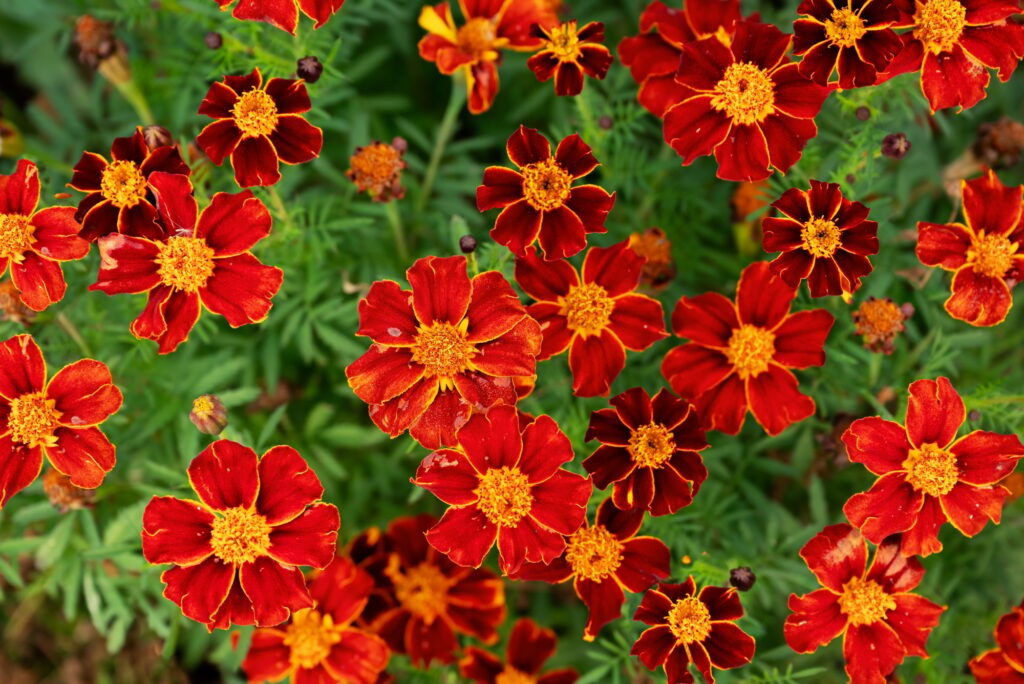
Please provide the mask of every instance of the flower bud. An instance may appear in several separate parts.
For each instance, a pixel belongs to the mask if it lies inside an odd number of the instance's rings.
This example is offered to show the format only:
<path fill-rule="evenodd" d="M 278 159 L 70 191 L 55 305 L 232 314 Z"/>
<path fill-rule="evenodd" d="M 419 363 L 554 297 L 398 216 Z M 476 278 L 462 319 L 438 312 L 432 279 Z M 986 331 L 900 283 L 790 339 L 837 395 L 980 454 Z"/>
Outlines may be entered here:
<path fill-rule="evenodd" d="M 298 60 L 296 73 L 299 78 L 303 79 L 308 83 L 314 83 L 318 81 L 322 74 L 324 67 L 316 56 L 307 56 Z"/>
<path fill-rule="evenodd" d="M 910 150 L 911 144 L 904 133 L 896 133 L 885 136 L 882 143 L 881 149 L 882 155 L 895 159 L 902 159 Z"/>
<path fill-rule="evenodd" d="M 730 585 L 741 591 L 748 591 L 753 587 L 756 581 L 756 574 L 748 567 L 742 566 L 730 570 L 730 577 L 729 581 Z"/>
<path fill-rule="evenodd" d="M 478 243 L 476 239 L 471 235 L 468 234 L 461 237 L 459 241 L 460 250 L 465 254 L 469 254 L 475 251 Z"/>
<path fill-rule="evenodd" d="M 169 130 L 161 126 L 151 125 L 142 129 L 144 139 L 148 148 L 152 151 L 160 147 L 171 146 L 175 144 L 174 140 Z"/>
<path fill-rule="evenodd" d="M 192 422 L 199 431 L 206 434 L 217 435 L 221 433 L 228 424 L 227 412 L 221 400 L 215 395 L 207 394 L 195 399 L 189 417 Z"/>
<path fill-rule="evenodd" d="M 204 41 L 207 47 L 212 50 L 217 50 L 223 45 L 223 39 L 220 33 L 211 31 L 205 34 Z"/>

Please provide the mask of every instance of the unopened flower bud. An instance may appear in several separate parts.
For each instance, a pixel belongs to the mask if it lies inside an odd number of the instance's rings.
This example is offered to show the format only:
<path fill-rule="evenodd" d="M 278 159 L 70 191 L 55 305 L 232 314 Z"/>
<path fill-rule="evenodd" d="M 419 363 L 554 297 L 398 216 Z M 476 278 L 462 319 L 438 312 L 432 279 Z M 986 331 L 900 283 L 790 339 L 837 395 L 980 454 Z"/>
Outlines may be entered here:
<path fill-rule="evenodd" d="M 856 118 L 861 121 L 867 121 L 871 115 L 871 110 L 867 107 L 861 106 L 856 109 L 855 114 Z"/>
<path fill-rule="evenodd" d="M 217 50 L 223 45 L 223 39 L 220 33 L 211 31 L 205 34 L 204 41 L 207 47 L 212 50 Z"/>
<path fill-rule="evenodd" d="M 601 115 L 598 120 L 598 125 L 602 130 L 608 130 L 612 128 L 614 124 L 614 121 L 612 117 L 608 115 Z"/>
<path fill-rule="evenodd" d="M 748 591 L 753 587 L 756 581 L 756 574 L 748 567 L 742 566 L 730 570 L 730 576 L 729 583 L 734 587 L 740 591 Z"/>
<path fill-rule="evenodd" d="M 317 57 L 313 56 L 307 56 L 298 60 L 296 73 L 299 78 L 303 79 L 308 83 L 314 83 L 318 81 L 323 71 L 323 66 Z"/>
<path fill-rule="evenodd" d="M 476 239 L 471 235 L 468 234 L 461 237 L 459 241 L 460 250 L 465 254 L 469 254 L 475 251 L 478 243 Z"/>
<path fill-rule="evenodd" d="M 197 429 L 205 434 L 216 435 L 220 434 L 228 424 L 228 419 L 226 410 L 220 399 L 214 395 L 206 394 L 194 399 L 192 410 L 188 416 Z"/>
<path fill-rule="evenodd" d="M 883 140 L 881 148 L 882 154 L 893 159 L 902 159 L 910 150 L 911 144 L 904 133 L 888 134 Z"/>
<path fill-rule="evenodd" d="M 151 151 L 161 147 L 174 145 L 174 140 L 169 130 L 161 126 L 151 125 L 142 129 L 144 139 L 147 146 Z"/>

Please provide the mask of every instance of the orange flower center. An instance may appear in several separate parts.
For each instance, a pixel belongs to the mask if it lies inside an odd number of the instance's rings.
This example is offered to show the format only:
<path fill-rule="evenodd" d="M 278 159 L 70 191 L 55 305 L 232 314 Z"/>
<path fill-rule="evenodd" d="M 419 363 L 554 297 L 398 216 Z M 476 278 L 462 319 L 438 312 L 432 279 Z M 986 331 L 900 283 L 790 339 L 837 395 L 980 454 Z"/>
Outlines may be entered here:
<path fill-rule="evenodd" d="M 277 106 L 272 97 L 262 90 L 254 88 L 241 95 L 231 110 L 235 124 L 246 138 L 268 135 L 274 131 L 277 125 L 278 117 Z"/>
<path fill-rule="evenodd" d="M 119 160 L 110 163 L 103 171 L 100 191 L 102 196 L 118 208 L 129 208 L 135 206 L 145 199 L 147 190 L 147 182 L 139 167 L 133 161 Z"/>
<path fill-rule="evenodd" d="M 704 641 L 710 634 L 712 629 L 710 612 L 703 602 L 694 596 L 677 600 L 669 611 L 667 617 L 667 625 L 679 643 L 688 644 Z"/>
<path fill-rule="evenodd" d="M 351 173 L 354 181 L 360 189 L 371 188 L 379 188 L 390 183 L 403 169 L 402 153 L 391 145 L 375 142 L 358 150 L 350 159 Z"/>
<path fill-rule="evenodd" d="M 856 313 L 857 334 L 864 335 L 871 335 L 879 337 L 891 337 L 900 332 L 904 329 L 905 314 L 891 299 L 868 299 L 861 304 Z"/>
<path fill-rule="evenodd" d="M 1001 278 L 1012 268 L 1013 258 L 1017 252 L 1018 243 L 1011 242 L 1005 235 L 986 235 L 982 233 L 972 238 L 971 245 L 967 252 L 967 262 L 972 266 L 975 273 L 994 278 Z"/>
<path fill-rule="evenodd" d="M 537 679 L 533 676 L 516 669 L 510 665 L 506 665 L 502 672 L 497 675 L 495 679 L 495 684 L 536 684 Z"/>
<path fill-rule="evenodd" d="M 896 608 L 896 603 L 893 597 L 878 583 L 873 580 L 854 577 L 844 584 L 838 600 L 841 612 L 847 615 L 849 623 L 855 626 L 868 625 L 884 619 L 888 611 Z"/>
<path fill-rule="evenodd" d="M 447 604 L 447 592 L 455 581 L 448 577 L 435 565 L 425 562 L 411 569 L 404 574 L 399 570 L 400 558 L 393 553 L 385 573 L 393 583 L 397 599 L 406 609 L 429 625 L 440 615 L 444 615 Z"/>
<path fill-rule="evenodd" d="M 324 661 L 328 656 L 333 645 L 341 640 L 341 629 L 333 623 L 332 615 L 322 615 L 314 609 L 305 608 L 294 612 L 292 616 L 292 621 L 286 628 L 283 643 L 290 649 L 292 666 L 297 668 L 312 669 Z"/>
<path fill-rule="evenodd" d="M 672 432 L 661 424 L 653 422 L 642 426 L 632 431 L 627 446 L 627 450 L 637 467 L 661 468 L 672 456 L 677 451 Z"/>
<path fill-rule="evenodd" d="M 0 214 L 0 258 L 11 259 L 16 263 L 21 263 L 24 259 L 24 253 L 31 250 L 33 242 L 35 229 L 30 222 L 30 217 L 18 214 Z"/>
<path fill-rule="evenodd" d="M 544 160 L 528 165 L 520 169 L 523 179 L 523 190 L 526 201 L 535 209 L 539 211 L 552 211 L 562 206 L 570 195 L 570 187 L 573 179 L 570 174 L 559 165 L 552 156 Z"/>
<path fill-rule="evenodd" d="M 832 256 L 841 244 L 841 232 L 833 221 L 822 218 L 815 217 L 806 222 L 801 230 L 802 248 L 816 258 L 828 258 Z"/>
<path fill-rule="evenodd" d="M 493 49 L 496 38 L 494 23 L 489 18 L 477 17 L 468 20 L 466 24 L 459 28 L 457 32 L 457 43 L 460 50 L 479 59 L 487 52 Z"/>
<path fill-rule="evenodd" d="M 463 319 L 458 326 L 445 322 L 434 322 L 428 326 L 419 328 L 414 343 L 411 348 L 413 361 L 423 366 L 425 377 L 438 377 L 443 388 L 454 387 L 452 378 L 466 371 L 472 367 L 471 359 L 478 353 L 477 348 L 467 340 L 468 319 Z"/>
<path fill-rule="evenodd" d="M 836 8 L 829 19 L 825 23 L 826 36 L 836 45 L 847 48 L 855 46 L 856 42 L 867 32 L 862 19 L 849 8 Z"/>
<path fill-rule="evenodd" d="M 560 313 L 566 316 L 569 329 L 574 331 L 584 337 L 591 335 L 599 335 L 609 324 L 611 314 L 614 308 L 614 300 L 608 296 L 604 288 L 594 283 L 584 283 L 570 289 L 569 293 L 563 298 Z"/>
<path fill-rule="evenodd" d="M 183 236 L 169 238 L 165 243 L 158 243 L 159 252 L 156 261 L 159 275 L 163 284 L 184 292 L 195 293 L 204 286 L 214 270 L 214 250 L 201 238 Z"/>
<path fill-rule="evenodd" d="M 959 480 L 959 471 L 955 454 L 940 448 L 934 444 L 925 444 L 919 449 L 911 449 L 907 458 L 901 466 L 907 471 L 906 479 L 915 489 L 934 497 L 945 495 L 952 490 Z"/>
<path fill-rule="evenodd" d="M 774 112 L 774 85 L 767 70 L 749 62 L 729 64 L 723 77 L 715 86 L 711 104 L 716 110 L 723 111 L 737 124 L 747 125 L 761 122 Z"/>
<path fill-rule="evenodd" d="M 726 357 L 742 380 L 757 376 L 766 371 L 774 355 L 775 349 L 774 345 L 775 335 L 770 331 L 761 327 L 745 324 L 734 331 L 728 342 L 728 346 L 725 352 Z"/>
<path fill-rule="evenodd" d="M 570 537 L 567 543 L 566 559 L 577 577 L 599 582 L 615 572 L 621 564 L 623 544 L 603 525 L 596 525 L 592 527 L 582 527 Z"/>
<path fill-rule="evenodd" d="M 503 527 L 515 527 L 531 510 L 533 498 L 527 476 L 518 469 L 506 466 L 499 469 L 491 469 L 479 476 L 479 484 L 474 493 L 478 498 L 477 507 L 491 523 Z"/>
<path fill-rule="evenodd" d="M 581 54 L 576 21 L 570 21 L 559 25 L 550 30 L 550 39 L 547 46 L 561 62 L 575 62 L 580 58 Z"/>
<path fill-rule="evenodd" d="M 936 54 L 951 51 L 958 42 L 966 25 L 966 7 L 957 0 L 925 0 L 924 4 L 918 4 L 914 17 L 915 25 L 913 36 L 922 42 L 926 50 Z"/>
<path fill-rule="evenodd" d="M 57 442 L 55 433 L 61 413 L 55 409 L 55 400 L 48 398 L 44 391 L 14 397 L 10 403 L 10 410 L 7 420 L 12 442 L 25 445 L 31 448 L 39 446 L 54 447 Z"/>
<path fill-rule="evenodd" d="M 216 557 L 225 563 L 237 565 L 252 562 L 257 558 L 266 555 L 269 548 L 271 527 L 263 516 L 252 510 L 242 507 L 236 507 L 221 511 L 212 523 L 210 544 Z"/>

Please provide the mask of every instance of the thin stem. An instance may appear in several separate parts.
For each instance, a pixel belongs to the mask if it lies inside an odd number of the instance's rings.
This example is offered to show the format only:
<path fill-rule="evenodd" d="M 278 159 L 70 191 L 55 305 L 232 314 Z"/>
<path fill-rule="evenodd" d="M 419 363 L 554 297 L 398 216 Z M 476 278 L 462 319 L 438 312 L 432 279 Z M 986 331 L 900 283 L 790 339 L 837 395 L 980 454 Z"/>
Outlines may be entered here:
<path fill-rule="evenodd" d="M 295 226 L 275 186 L 268 187 L 268 194 L 272 208 L 277 219 L 283 222 L 289 232 L 294 232 Z"/>
<path fill-rule="evenodd" d="M 465 81 L 456 74 L 452 81 L 452 92 L 445 112 L 439 127 L 429 162 L 416 204 L 417 215 L 423 212 L 429 200 L 439 166 L 444 154 L 445 149 L 454 132 L 458 117 L 466 98 Z"/>
<path fill-rule="evenodd" d="M 392 200 L 385 203 L 386 216 L 391 227 L 398 255 L 403 264 L 408 264 L 410 256 L 401 215 L 396 201 Z"/>
<path fill-rule="evenodd" d="M 81 352 L 87 357 L 93 355 L 89 346 L 77 328 L 65 314 L 61 312 L 54 317 L 54 322 L 65 331 L 65 332 L 76 344 Z"/>
<path fill-rule="evenodd" d="M 972 409 L 1003 404 L 1007 404 L 1024 403 L 1024 395 L 1007 395 L 978 400 L 969 400 L 964 402 Z"/>
<path fill-rule="evenodd" d="M 134 80 L 130 80 L 124 83 L 114 83 L 118 90 L 134 109 L 142 124 L 147 126 L 155 124 L 155 119 L 144 95 Z"/>

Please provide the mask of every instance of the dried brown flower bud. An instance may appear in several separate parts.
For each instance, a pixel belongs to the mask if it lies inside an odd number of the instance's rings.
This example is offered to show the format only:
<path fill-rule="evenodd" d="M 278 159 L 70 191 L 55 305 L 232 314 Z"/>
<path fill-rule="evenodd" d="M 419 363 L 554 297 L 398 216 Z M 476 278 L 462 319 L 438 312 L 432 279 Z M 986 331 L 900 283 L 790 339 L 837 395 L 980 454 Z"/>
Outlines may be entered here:
<path fill-rule="evenodd" d="M 169 130 L 161 126 L 153 125 L 142 127 L 143 136 L 147 146 L 151 151 L 161 147 L 174 145 L 175 141 Z"/>
<path fill-rule="evenodd" d="M 979 126 L 976 140 L 973 147 L 974 154 L 982 163 L 995 168 L 1002 168 L 1012 166 L 1018 163 L 1024 150 L 1024 124 L 1005 116 L 997 121 L 983 123 Z"/>
<path fill-rule="evenodd" d="M 113 24 L 95 19 L 90 15 L 84 15 L 76 20 L 74 40 L 79 49 L 78 59 L 82 63 L 98 71 L 112 84 L 120 86 L 131 81 L 132 76 L 125 46 L 114 34 Z"/>
<path fill-rule="evenodd" d="M 905 330 L 905 321 L 913 315 L 914 307 L 908 303 L 899 306 L 888 298 L 869 297 L 852 314 L 856 334 L 864 337 L 864 347 L 875 353 L 891 354 L 894 349 L 894 341 L 897 335 Z"/>
<path fill-rule="evenodd" d="M 748 567 L 742 566 L 730 570 L 730 577 L 729 581 L 730 585 L 741 591 L 748 591 L 753 587 L 756 581 L 756 574 Z"/>
<path fill-rule="evenodd" d="M 18 323 L 24 326 L 30 325 L 36 318 L 36 312 L 29 308 L 22 302 L 19 290 L 9 278 L 0 282 L 0 318 Z"/>
<path fill-rule="evenodd" d="M 354 155 L 350 159 L 350 168 L 346 174 L 360 192 L 367 192 L 374 201 L 385 202 L 395 199 L 401 199 L 404 195 L 404 189 L 400 183 L 402 170 L 406 167 L 406 163 L 402 158 L 407 145 L 402 138 L 395 138 L 392 144 L 375 141 L 366 146 L 357 148 Z"/>
<path fill-rule="evenodd" d="M 44 491 L 52 504 L 63 512 L 90 507 L 94 506 L 95 490 L 80 488 L 71 483 L 70 478 L 56 470 L 51 468 L 43 475 L 42 482 Z"/>
<path fill-rule="evenodd" d="M 221 400 L 215 395 L 207 394 L 194 399 L 192 410 L 188 416 L 197 429 L 205 434 L 216 435 L 220 434 L 228 424 L 227 412 Z"/>
<path fill-rule="evenodd" d="M 468 234 L 461 237 L 459 241 L 460 249 L 462 253 L 467 254 L 474 252 L 478 244 L 476 238 Z"/>
<path fill-rule="evenodd" d="M 629 239 L 629 247 L 637 254 L 646 260 L 641 273 L 641 283 L 655 290 L 664 289 L 676 274 L 676 265 L 671 253 L 671 243 L 660 228 L 652 227 L 642 233 L 632 233 Z"/>
<path fill-rule="evenodd" d="M 322 74 L 324 67 L 316 56 L 307 56 L 298 60 L 296 73 L 298 77 L 309 83 L 314 83 L 318 81 Z"/>
<path fill-rule="evenodd" d="M 902 159 L 910 150 L 911 144 L 904 133 L 888 134 L 883 140 L 881 147 L 881 151 L 883 155 L 894 159 Z"/>

